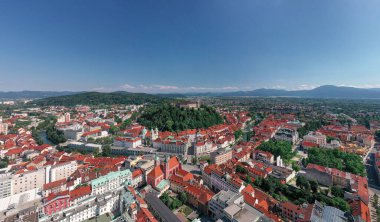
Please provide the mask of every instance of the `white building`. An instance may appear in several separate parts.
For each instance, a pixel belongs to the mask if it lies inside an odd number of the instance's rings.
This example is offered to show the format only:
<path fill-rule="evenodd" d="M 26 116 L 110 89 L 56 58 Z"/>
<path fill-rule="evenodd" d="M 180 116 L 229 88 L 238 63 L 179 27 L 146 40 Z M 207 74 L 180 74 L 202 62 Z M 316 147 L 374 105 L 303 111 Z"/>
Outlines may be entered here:
<path fill-rule="evenodd" d="M 326 145 L 327 141 L 326 143 L 326 136 L 321 133 L 317 132 L 310 132 L 309 134 L 304 136 L 303 139 L 304 141 L 309 142 L 316 144 L 317 144 L 322 147 Z"/>
<path fill-rule="evenodd" d="M 115 137 L 114 143 L 113 145 L 117 147 L 122 147 L 135 148 L 142 145 L 141 138 L 137 137 L 135 138 L 121 137 L 117 137 L 116 139 Z"/>
<path fill-rule="evenodd" d="M 0 135 L 3 134 L 3 135 L 7 135 L 8 131 L 8 125 L 7 123 L 3 123 L 2 118 L 0 115 Z"/>
<path fill-rule="evenodd" d="M 79 124 L 75 124 L 70 126 L 64 127 L 59 127 L 57 128 L 61 131 L 63 131 L 64 135 L 65 138 L 71 140 L 79 140 L 82 135 L 84 132 L 83 126 Z"/>
<path fill-rule="evenodd" d="M 58 180 L 65 178 L 67 178 L 77 170 L 77 165 L 76 161 L 69 161 L 71 162 L 67 162 L 61 163 L 51 166 L 46 167 L 46 183 L 52 182 Z"/>
<path fill-rule="evenodd" d="M 70 120 L 70 113 L 66 113 L 57 117 L 57 122 L 59 123 L 70 122 L 71 118 Z"/>
<path fill-rule="evenodd" d="M 211 142 L 205 142 L 201 141 L 203 142 L 198 142 L 194 143 L 194 155 L 198 156 L 211 153 L 212 152 L 217 150 L 217 146 Z"/>
<path fill-rule="evenodd" d="M 120 206 L 120 198 L 123 187 L 119 187 L 118 189 L 115 189 L 109 192 L 94 196 L 83 200 L 61 211 L 50 216 L 46 216 L 39 219 L 39 221 L 44 222 L 54 221 L 69 222 L 78 222 L 86 220 L 100 216 L 105 214 L 114 212 L 118 210 Z M 111 220 L 111 218 L 108 219 Z"/>
<path fill-rule="evenodd" d="M 92 195 L 96 195 L 104 193 L 116 189 L 125 184 L 131 185 L 132 181 L 132 175 L 131 170 L 127 169 L 122 171 L 111 172 L 104 176 L 102 176 L 96 179 L 91 181 L 92 193 Z"/>
<path fill-rule="evenodd" d="M 187 155 L 188 149 L 190 145 L 191 144 L 187 141 L 188 142 L 174 140 L 168 139 L 167 140 L 155 139 L 157 140 L 153 141 L 153 148 L 155 148 L 159 149 L 160 152 L 171 153 L 185 155 Z"/>

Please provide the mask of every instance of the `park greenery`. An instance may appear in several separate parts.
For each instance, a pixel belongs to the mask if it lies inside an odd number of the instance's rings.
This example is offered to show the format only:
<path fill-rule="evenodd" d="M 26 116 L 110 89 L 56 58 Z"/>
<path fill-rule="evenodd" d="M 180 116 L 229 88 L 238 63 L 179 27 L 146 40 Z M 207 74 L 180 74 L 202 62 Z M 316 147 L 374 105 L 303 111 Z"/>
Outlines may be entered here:
<path fill-rule="evenodd" d="M 235 140 L 237 140 L 243 136 L 243 131 L 240 129 L 234 132 Z"/>
<path fill-rule="evenodd" d="M 170 197 L 168 193 L 166 192 L 165 192 L 161 195 L 160 199 L 169 209 L 173 210 L 178 208 L 183 205 L 183 202 L 179 199 Z"/>
<path fill-rule="evenodd" d="M 43 141 L 40 135 L 40 132 L 34 127 L 31 128 L 32 136 L 35 140 L 38 145 L 42 145 L 43 143 Z"/>
<path fill-rule="evenodd" d="M 3 157 L 5 158 L 0 158 L 0 169 L 3 168 L 7 167 L 9 163 L 9 161 L 8 157 Z"/>
<path fill-rule="evenodd" d="M 322 127 L 322 126 L 326 124 L 325 121 L 321 120 L 311 120 L 313 121 L 306 122 L 304 126 L 298 129 L 299 137 L 301 137 L 301 138 L 306 135 L 311 131 L 315 131 Z"/>
<path fill-rule="evenodd" d="M 161 131 L 180 131 L 188 129 L 193 129 L 206 128 L 214 125 L 223 123 L 223 120 L 217 112 L 213 108 L 206 106 L 202 106 L 198 109 L 184 108 L 180 108 L 171 104 L 167 103 L 160 103 L 162 104 L 148 106 L 143 110 L 143 114 L 137 119 L 138 122 L 148 128 L 157 128 Z"/>
<path fill-rule="evenodd" d="M 365 167 L 362 158 L 358 155 L 351 153 L 346 153 L 341 151 L 337 149 L 312 148 L 308 150 L 308 158 L 302 160 L 305 167 L 309 163 L 311 163 L 319 165 L 338 169 L 343 171 L 348 172 L 362 176 L 365 176 Z"/>
<path fill-rule="evenodd" d="M 55 126 L 56 120 L 57 122 L 56 117 L 52 116 L 48 116 L 50 117 L 45 118 L 43 122 L 40 123 L 37 127 L 32 129 L 32 135 L 38 144 L 42 144 L 43 142 L 40 136 L 41 132 L 45 132 L 48 140 L 52 143 L 56 145 L 60 143 L 62 143 L 66 142 L 66 140 L 64 136 L 62 131 L 57 130 Z"/>
<path fill-rule="evenodd" d="M 297 177 L 296 183 L 299 188 L 287 184 L 283 184 L 278 180 L 272 177 L 264 178 L 260 178 L 252 179 L 248 176 L 246 182 L 250 184 L 255 187 L 257 187 L 269 194 L 279 201 L 290 201 L 297 205 L 305 203 L 314 203 L 316 200 L 325 204 L 331 206 L 335 207 L 345 212 L 352 210 L 349 205 L 343 198 L 335 196 L 334 197 L 330 197 L 325 193 L 320 192 L 319 186 L 316 181 L 309 181 L 303 177 Z"/>
<path fill-rule="evenodd" d="M 275 157 L 276 159 L 279 155 L 283 160 L 284 162 L 288 164 L 292 158 L 296 155 L 296 152 L 292 151 L 292 146 L 290 142 L 282 141 L 266 141 L 268 142 L 263 142 L 259 147 L 258 145 L 257 149 L 265 151 L 272 153 Z"/>

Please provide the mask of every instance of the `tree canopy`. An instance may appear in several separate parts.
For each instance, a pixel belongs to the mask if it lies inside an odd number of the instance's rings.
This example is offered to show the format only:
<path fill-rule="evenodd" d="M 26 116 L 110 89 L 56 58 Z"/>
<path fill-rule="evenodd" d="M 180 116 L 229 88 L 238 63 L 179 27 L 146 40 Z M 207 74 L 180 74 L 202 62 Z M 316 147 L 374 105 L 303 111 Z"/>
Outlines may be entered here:
<path fill-rule="evenodd" d="M 365 167 L 362 158 L 358 155 L 351 153 L 345 153 L 337 149 L 311 148 L 308 152 L 308 157 L 305 162 L 305 164 L 311 163 L 320 165 L 341 170 L 347 172 L 363 176 L 365 176 Z"/>
<path fill-rule="evenodd" d="M 223 121 L 219 114 L 212 108 L 207 106 L 203 106 L 199 109 L 182 108 L 172 105 L 168 103 L 160 103 L 162 104 L 148 106 L 143 110 L 143 114 L 139 117 L 137 121 L 141 124 L 148 128 L 153 128 L 157 127 L 161 131 L 180 131 L 188 129 L 205 128 L 209 127 L 214 125 L 223 123 Z"/>
<path fill-rule="evenodd" d="M 259 147 L 258 145 L 257 149 L 265 151 L 272 153 L 275 157 L 280 156 L 285 161 L 283 162 L 289 163 L 292 158 L 296 155 L 294 151 L 292 151 L 292 146 L 290 142 L 282 141 L 270 141 L 262 143 Z"/>
<path fill-rule="evenodd" d="M 53 144 L 57 145 L 57 144 L 66 142 L 63 132 L 56 129 L 55 124 L 57 120 L 56 119 L 54 116 L 49 116 L 51 117 L 46 118 L 43 122 L 38 125 L 37 130 L 45 130 L 46 132 L 47 137 Z M 40 131 L 36 131 L 35 134 L 38 135 L 38 132 Z"/>
<path fill-rule="evenodd" d="M 74 106 L 79 104 L 86 105 L 98 105 L 102 104 L 106 105 L 121 104 L 133 104 L 154 103 L 165 99 L 162 97 L 141 93 L 117 92 L 108 93 L 92 92 L 83 92 L 85 93 L 80 93 L 72 95 L 61 96 L 45 98 L 39 100 L 33 101 L 34 104 L 42 106 L 60 105 L 67 106 Z"/>

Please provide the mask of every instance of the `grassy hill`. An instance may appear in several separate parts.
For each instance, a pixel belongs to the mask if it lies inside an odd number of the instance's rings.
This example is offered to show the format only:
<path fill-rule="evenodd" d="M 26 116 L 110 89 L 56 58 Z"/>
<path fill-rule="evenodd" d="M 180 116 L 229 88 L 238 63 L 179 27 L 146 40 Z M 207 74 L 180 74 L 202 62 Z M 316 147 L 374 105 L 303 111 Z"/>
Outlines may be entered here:
<path fill-rule="evenodd" d="M 105 104 L 103 105 L 124 104 L 141 104 L 149 102 L 154 103 L 161 101 L 166 99 L 165 98 L 148 94 L 142 93 L 137 93 L 123 92 L 119 91 L 119 92 L 104 93 L 98 92 L 87 92 L 71 95 L 52 97 L 36 100 L 30 103 L 42 106 L 51 106 L 60 105 L 65 106 L 86 105 L 98 105 Z"/>

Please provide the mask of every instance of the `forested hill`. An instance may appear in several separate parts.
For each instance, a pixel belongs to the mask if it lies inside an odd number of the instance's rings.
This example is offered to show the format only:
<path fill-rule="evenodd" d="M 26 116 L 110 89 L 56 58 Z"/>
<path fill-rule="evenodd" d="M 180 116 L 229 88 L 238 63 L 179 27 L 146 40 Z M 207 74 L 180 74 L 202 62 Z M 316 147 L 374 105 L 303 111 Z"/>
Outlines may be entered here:
<path fill-rule="evenodd" d="M 165 100 L 163 97 L 142 93 L 118 92 L 107 93 L 95 92 L 87 92 L 71 95 L 52 97 L 37 100 L 30 102 L 40 106 L 51 106 L 60 105 L 65 106 L 86 105 L 98 105 L 105 104 L 103 105 L 124 104 L 140 104 L 149 102 L 150 103 L 155 103 L 160 101 Z"/>
<path fill-rule="evenodd" d="M 139 123 L 145 126 L 150 129 L 157 127 L 161 131 L 181 131 L 187 129 L 206 128 L 214 125 L 223 123 L 223 120 L 217 112 L 212 107 L 203 106 L 199 109 L 195 109 L 181 108 L 175 106 L 168 103 L 162 103 L 157 105 L 152 105 L 145 108 L 144 109 L 143 113 L 138 120 Z"/>

